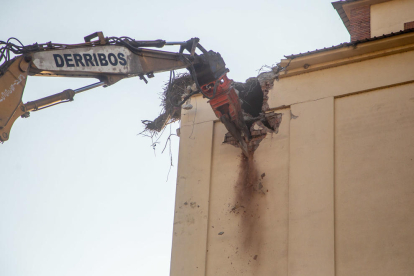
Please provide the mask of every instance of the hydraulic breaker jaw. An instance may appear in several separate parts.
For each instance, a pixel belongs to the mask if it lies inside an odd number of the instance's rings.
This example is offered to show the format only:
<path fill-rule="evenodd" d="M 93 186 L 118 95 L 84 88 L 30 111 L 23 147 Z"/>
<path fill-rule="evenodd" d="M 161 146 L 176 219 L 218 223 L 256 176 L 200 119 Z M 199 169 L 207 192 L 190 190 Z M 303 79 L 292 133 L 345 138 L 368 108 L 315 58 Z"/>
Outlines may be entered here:
<path fill-rule="evenodd" d="M 198 63 L 194 64 L 195 75 L 192 77 L 195 77 L 200 85 L 203 86 L 212 82 L 214 82 L 222 77 L 229 70 L 224 66 L 226 65 L 223 59 L 219 53 L 212 51 L 208 51 L 199 56 L 198 55 L 199 60 Z"/>
<path fill-rule="evenodd" d="M 220 54 L 212 51 L 208 51 L 199 56 L 200 62 L 194 65 L 193 72 L 191 69 L 190 71 L 196 79 L 199 84 L 204 96 L 210 100 L 209 102 L 215 114 L 221 121 L 229 132 L 237 141 L 246 157 L 250 156 L 248 143 L 251 139 L 251 135 L 244 120 L 241 104 L 237 93 L 232 84 L 232 80 L 228 79 L 227 74 L 228 70 L 225 66 L 225 63 Z"/>
<path fill-rule="evenodd" d="M 244 120 L 240 101 L 235 89 L 232 85 L 232 80 L 228 79 L 227 74 L 225 73 L 215 81 L 206 84 L 201 86 L 204 95 L 211 99 L 209 102 L 215 114 L 221 121 L 225 125 L 227 129 L 238 142 L 244 154 L 248 157 L 249 155 L 249 150 L 248 143 L 251 139 L 251 135 Z"/>

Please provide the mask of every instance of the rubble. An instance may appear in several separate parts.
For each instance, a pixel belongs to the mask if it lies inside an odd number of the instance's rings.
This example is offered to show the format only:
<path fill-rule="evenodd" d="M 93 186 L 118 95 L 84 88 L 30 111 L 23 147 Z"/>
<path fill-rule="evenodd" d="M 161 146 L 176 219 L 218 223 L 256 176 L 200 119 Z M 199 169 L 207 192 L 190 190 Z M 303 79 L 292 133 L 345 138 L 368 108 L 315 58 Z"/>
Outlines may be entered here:
<path fill-rule="evenodd" d="M 278 75 L 284 68 L 277 66 L 272 68 L 270 72 L 264 72 L 255 77 L 247 79 L 245 83 L 235 82 L 234 86 L 238 93 L 239 97 L 242 102 L 242 108 L 245 122 L 250 131 L 252 138 L 248 145 L 250 151 L 254 152 L 268 133 L 278 133 L 278 129 L 282 119 L 282 114 L 273 112 L 268 112 L 269 108 L 268 101 L 268 94 L 273 85 L 274 80 L 277 79 Z M 239 147 L 239 145 L 229 132 L 225 136 L 223 143 Z"/>
<path fill-rule="evenodd" d="M 183 73 L 171 78 L 169 82 L 165 83 L 163 90 L 161 94 L 161 104 L 162 108 L 161 112 L 159 116 L 153 120 L 143 120 L 142 122 L 145 126 L 144 130 L 141 134 L 145 133 L 152 137 L 161 131 L 167 125 L 180 120 L 181 116 L 181 107 L 173 103 L 179 103 L 184 95 L 188 93 L 187 87 L 193 85 L 194 81 L 189 73 Z"/>
<path fill-rule="evenodd" d="M 232 84 L 236 91 L 240 100 L 243 113 L 244 120 L 252 137 L 248 144 L 249 151 L 254 152 L 268 133 L 277 133 L 280 124 L 282 120 L 282 114 L 273 112 L 269 112 L 268 98 L 268 94 L 273 85 L 274 80 L 277 79 L 279 73 L 285 69 L 277 65 L 267 72 L 263 72 L 256 77 L 248 78 L 245 83 L 235 82 Z M 189 73 L 184 73 L 170 78 L 170 81 L 166 83 L 161 94 L 161 101 L 162 110 L 159 116 L 153 120 L 146 120 L 142 121 L 146 129 L 142 132 L 152 137 L 162 131 L 166 125 L 180 120 L 181 112 L 181 108 L 177 103 L 182 103 L 183 98 L 193 92 L 189 87 L 194 87 L 194 83 L 193 79 Z M 241 147 L 236 140 L 230 133 L 226 133 L 223 143 L 232 145 L 237 147 Z M 183 104 L 183 109 L 191 107 Z"/>

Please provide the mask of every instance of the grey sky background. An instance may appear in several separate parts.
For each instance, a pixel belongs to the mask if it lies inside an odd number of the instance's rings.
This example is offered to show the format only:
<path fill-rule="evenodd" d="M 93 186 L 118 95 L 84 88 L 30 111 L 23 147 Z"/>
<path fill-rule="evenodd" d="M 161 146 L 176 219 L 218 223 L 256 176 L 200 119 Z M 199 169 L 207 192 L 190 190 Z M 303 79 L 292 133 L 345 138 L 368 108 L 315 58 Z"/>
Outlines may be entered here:
<path fill-rule="evenodd" d="M 0 276 L 50 276 L 169 275 L 179 137 L 172 137 L 173 166 L 167 182 L 170 160 L 169 153 L 160 154 L 170 130 L 166 130 L 154 152 L 149 138 L 136 136 L 142 129 L 141 120 L 155 118 L 160 112 L 159 93 L 169 76 L 167 72 L 155 76 L 147 85 L 137 78 L 126 79 L 108 88 L 99 88 L 76 95 L 75 101 L 32 113 L 30 118 L 17 120 L 12 129 L 9 141 L 0 146 Z M 193 37 L 199 37 L 204 48 L 220 52 L 230 70 L 229 77 L 239 82 L 256 75 L 262 65 L 275 65 L 285 55 L 308 51 L 349 41 L 349 34 L 330 2 L 325 0 L 187 1 L 90 1 L 86 0 L 56 1 L 2 0 L 0 21 L 0 39 L 5 40 L 13 35 L 25 44 L 52 42 L 73 44 L 83 42 L 83 36 L 102 30 L 105 36 L 127 36 L 139 40 L 163 39 L 169 41 L 184 41 Z M 69 88 L 75 89 L 97 81 L 92 79 L 29 77 L 23 98 L 25 102 L 59 92 Z M 180 124 L 173 124 L 170 131 L 174 133 Z M 162 50 L 177 51 L 174 46 Z"/>

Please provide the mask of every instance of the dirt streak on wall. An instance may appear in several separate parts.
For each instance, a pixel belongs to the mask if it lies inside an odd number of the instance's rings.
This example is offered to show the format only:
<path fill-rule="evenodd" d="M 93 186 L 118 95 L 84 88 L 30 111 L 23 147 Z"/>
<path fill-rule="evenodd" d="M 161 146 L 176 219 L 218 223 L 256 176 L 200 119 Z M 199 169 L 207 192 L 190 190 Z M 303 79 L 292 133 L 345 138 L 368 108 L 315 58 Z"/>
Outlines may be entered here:
<path fill-rule="evenodd" d="M 256 260 L 260 254 L 260 247 L 262 243 L 262 235 L 261 231 L 262 227 L 261 220 L 261 214 L 263 210 L 260 208 L 265 208 L 265 202 L 262 200 L 265 194 L 261 180 L 265 177 L 264 173 L 259 176 L 255 163 L 254 157 L 252 152 L 250 157 L 248 158 L 242 154 L 241 156 L 239 168 L 240 172 L 235 187 L 236 194 L 235 203 L 230 212 L 239 217 L 239 229 L 242 238 L 241 243 L 241 248 L 251 256 L 253 260 Z M 252 262 L 252 265 L 257 265 L 259 262 Z"/>

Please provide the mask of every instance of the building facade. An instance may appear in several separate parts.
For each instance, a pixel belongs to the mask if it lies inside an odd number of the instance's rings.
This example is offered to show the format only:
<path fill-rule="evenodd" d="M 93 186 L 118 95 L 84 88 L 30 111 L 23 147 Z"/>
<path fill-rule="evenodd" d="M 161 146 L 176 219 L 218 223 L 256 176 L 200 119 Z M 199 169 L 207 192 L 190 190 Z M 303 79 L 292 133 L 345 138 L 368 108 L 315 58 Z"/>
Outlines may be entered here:
<path fill-rule="evenodd" d="M 325 49 L 287 57 L 279 63 L 285 70 L 269 73 L 260 81 L 266 98 L 263 111 L 283 114 L 278 133 L 269 133 L 254 153 L 254 163 L 259 177 L 260 187 L 249 192 L 243 191 L 240 185 L 243 167 L 239 148 L 222 143 L 227 130 L 217 119 L 205 99 L 196 96 L 192 103 L 199 108 L 182 112 L 179 160 L 171 267 L 171 276 L 256 275 L 314 276 L 387 275 L 414 275 L 414 29 L 414 0 L 346 0 L 332 3 L 351 35 L 351 42 Z"/>

